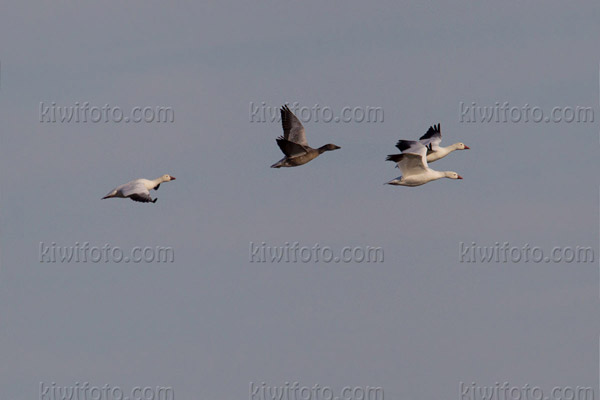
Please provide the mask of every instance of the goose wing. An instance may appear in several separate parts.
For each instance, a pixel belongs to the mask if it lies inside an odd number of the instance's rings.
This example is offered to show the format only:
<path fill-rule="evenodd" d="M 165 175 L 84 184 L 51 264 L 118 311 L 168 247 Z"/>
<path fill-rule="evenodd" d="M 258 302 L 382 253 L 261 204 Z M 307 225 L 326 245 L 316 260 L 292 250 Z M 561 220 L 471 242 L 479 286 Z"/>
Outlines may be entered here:
<path fill-rule="evenodd" d="M 284 138 L 285 137 L 280 137 L 276 139 L 276 140 L 279 147 L 286 157 L 293 157 L 299 155 L 306 154 L 307 150 L 303 145 L 299 144 Z"/>
<path fill-rule="evenodd" d="M 400 151 L 404 153 L 408 153 L 419 154 L 420 151 L 422 151 L 423 144 L 417 141 L 405 140 L 399 140 L 396 144 L 396 146 Z"/>
<path fill-rule="evenodd" d="M 283 137 L 287 140 L 304 146 L 308 146 L 307 140 L 305 134 L 305 130 L 302 124 L 298 118 L 294 115 L 287 105 L 284 105 L 281 109 L 281 113 L 282 125 L 284 133 Z"/>
<path fill-rule="evenodd" d="M 142 202 L 146 203 L 151 202 L 153 203 L 156 202 L 156 199 L 152 199 L 150 195 L 148 194 L 143 194 L 135 193 L 129 196 L 130 199 L 138 202 Z"/>
<path fill-rule="evenodd" d="M 396 146 L 404 152 L 401 154 L 388 155 L 387 160 L 396 162 L 404 177 L 425 173 L 429 170 L 426 157 L 427 153 L 427 148 L 419 142 L 413 141 L 408 141 L 400 140 Z"/>
<path fill-rule="evenodd" d="M 441 133 L 440 124 L 431 126 L 425 134 L 419 138 L 419 141 L 428 148 L 431 152 L 436 151 L 439 149 L 442 138 Z"/>
<path fill-rule="evenodd" d="M 135 201 L 142 202 L 153 202 L 154 200 L 150 197 L 149 191 L 144 183 L 140 181 L 133 181 L 126 184 L 121 188 L 121 192 L 124 197 L 128 197 Z"/>

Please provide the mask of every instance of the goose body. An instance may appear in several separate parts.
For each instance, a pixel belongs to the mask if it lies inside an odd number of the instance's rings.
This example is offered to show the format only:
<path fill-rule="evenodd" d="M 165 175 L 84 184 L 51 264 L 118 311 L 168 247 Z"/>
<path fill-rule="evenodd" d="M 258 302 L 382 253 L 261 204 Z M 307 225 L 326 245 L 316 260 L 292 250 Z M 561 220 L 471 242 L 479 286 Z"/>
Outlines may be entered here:
<path fill-rule="evenodd" d="M 470 148 L 461 142 L 445 147 L 441 147 L 440 144 L 442 139 L 441 134 L 440 124 L 431 126 L 425 134 L 419 138 L 420 143 L 424 145 L 427 149 L 427 162 L 433 162 L 443 158 L 455 150 L 465 150 Z M 398 141 L 397 147 L 402 151 L 399 145 L 402 141 Z"/>
<path fill-rule="evenodd" d="M 299 120 L 285 104 L 281 109 L 281 116 L 284 135 L 277 138 L 276 141 L 279 147 L 286 156 L 271 166 L 271 168 L 292 167 L 303 165 L 314 159 L 324 152 L 338 149 L 341 147 L 331 144 L 327 144 L 316 149 L 310 147 L 307 142 L 304 128 Z"/>
<path fill-rule="evenodd" d="M 101 199 L 114 198 L 129 198 L 132 200 L 139 202 L 150 202 L 155 203 L 157 199 L 152 199 L 149 190 L 158 190 L 161 183 L 175 180 L 175 177 L 166 174 L 153 180 L 143 179 L 136 179 L 115 188 Z"/>
<path fill-rule="evenodd" d="M 403 175 L 388 182 L 386 184 L 405 186 L 419 186 L 429 182 L 443 178 L 456 179 L 463 179 L 460 175 L 452 171 L 437 171 L 429 168 L 427 161 L 427 148 L 422 143 L 415 141 L 400 140 L 397 146 L 402 146 L 404 149 L 402 154 L 388 155 L 386 160 L 396 162 Z"/>

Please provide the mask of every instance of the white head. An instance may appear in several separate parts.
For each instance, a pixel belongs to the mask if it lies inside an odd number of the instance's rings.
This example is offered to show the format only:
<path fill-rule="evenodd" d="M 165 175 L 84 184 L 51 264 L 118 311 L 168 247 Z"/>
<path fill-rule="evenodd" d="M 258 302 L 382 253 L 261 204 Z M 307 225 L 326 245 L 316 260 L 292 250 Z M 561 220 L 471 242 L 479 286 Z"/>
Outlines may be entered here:
<path fill-rule="evenodd" d="M 167 182 L 173 180 L 177 179 L 176 178 L 167 174 L 166 174 L 162 176 L 161 179 L 163 182 Z"/>
<path fill-rule="evenodd" d="M 445 177 L 451 179 L 464 179 L 458 173 L 451 171 L 445 171 Z"/>
<path fill-rule="evenodd" d="M 471 149 L 468 146 L 461 142 L 454 144 L 454 147 L 458 150 L 462 150 Z"/>

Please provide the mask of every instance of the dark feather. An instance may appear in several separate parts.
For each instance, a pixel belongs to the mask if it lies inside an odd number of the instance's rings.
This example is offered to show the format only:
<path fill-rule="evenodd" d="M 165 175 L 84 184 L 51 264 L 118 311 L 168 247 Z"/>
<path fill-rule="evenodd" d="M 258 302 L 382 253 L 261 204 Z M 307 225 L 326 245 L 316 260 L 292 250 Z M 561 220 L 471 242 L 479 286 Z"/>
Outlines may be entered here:
<path fill-rule="evenodd" d="M 301 154 L 306 153 L 306 148 L 299 144 L 292 142 L 288 140 L 283 137 L 278 137 L 276 140 L 279 147 L 286 157 L 289 157 Z"/>
<path fill-rule="evenodd" d="M 287 105 L 285 105 L 280 109 L 283 130 L 284 132 L 284 136 L 287 140 L 287 138 L 292 127 L 292 122 L 293 114 Z"/>
<path fill-rule="evenodd" d="M 399 140 L 396 145 L 396 146 L 400 151 L 404 151 L 417 143 L 416 141 L 404 140 Z"/>
<path fill-rule="evenodd" d="M 388 161 L 399 162 L 404 156 L 404 154 L 393 154 L 387 156 L 386 161 Z"/>
<path fill-rule="evenodd" d="M 439 125 L 439 123 L 436 125 L 431 126 L 425 134 L 419 138 L 419 140 L 428 139 L 433 138 L 431 137 L 437 136 L 441 137 L 440 123 Z"/>
<path fill-rule="evenodd" d="M 150 202 L 155 203 L 157 199 L 152 199 L 149 195 L 145 195 L 139 194 L 135 193 L 137 194 L 132 194 L 129 198 L 134 201 L 139 202 L 149 203 Z"/>

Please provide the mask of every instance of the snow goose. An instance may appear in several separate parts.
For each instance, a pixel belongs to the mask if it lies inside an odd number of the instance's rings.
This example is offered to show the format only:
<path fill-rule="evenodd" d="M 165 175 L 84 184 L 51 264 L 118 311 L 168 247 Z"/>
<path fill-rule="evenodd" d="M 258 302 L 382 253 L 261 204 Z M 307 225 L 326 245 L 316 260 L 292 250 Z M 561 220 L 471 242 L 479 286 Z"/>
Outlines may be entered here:
<path fill-rule="evenodd" d="M 441 147 L 440 144 L 442 139 L 441 134 L 440 124 L 431 126 L 425 134 L 418 139 L 427 149 L 427 161 L 432 162 L 436 161 L 456 150 L 465 150 L 470 148 L 461 142 L 445 147 Z M 405 151 L 400 147 L 401 139 L 396 146 L 401 151 Z"/>
<path fill-rule="evenodd" d="M 150 202 L 155 203 L 157 199 L 152 199 L 148 190 L 158 190 L 161 183 L 175 180 L 175 177 L 166 174 L 154 180 L 141 179 L 137 179 L 121 185 L 114 189 L 101 199 L 114 198 L 129 198 L 132 200 L 139 202 Z"/>
<path fill-rule="evenodd" d="M 427 158 L 427 148 L 422 143 L 415 141 L 400 140 L 397 144 L 404 148 L 403 153 L 399 154 L 388 155 L 386 160 L 396 162 L 403 175 L 386 183 L 391 185 L 412 186 L 419 186 L 424 184 L 441 178 L 458 179 L 463 179 L 460 175 L 455 172 L 449 171 L 437 171 L 428 167 Z"/>
<path fill-rule="evenodd" d="M 300 121 L 291 111 L 286 104 L 281 109 L 281 116 L 284 135 L 276 139 L 278 145 L 285 156 L 279 161 L 271 166 L 271 168 L 292 167 L 303 165 L 314 159 L 324 152 L 339 149 L 341 148 L 333 144 L 327 144 L 317 149 L 310 148 L 307 142 L 304 128 Z"/>

